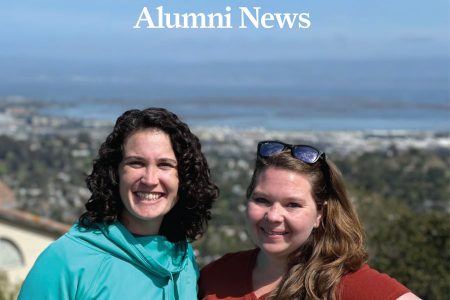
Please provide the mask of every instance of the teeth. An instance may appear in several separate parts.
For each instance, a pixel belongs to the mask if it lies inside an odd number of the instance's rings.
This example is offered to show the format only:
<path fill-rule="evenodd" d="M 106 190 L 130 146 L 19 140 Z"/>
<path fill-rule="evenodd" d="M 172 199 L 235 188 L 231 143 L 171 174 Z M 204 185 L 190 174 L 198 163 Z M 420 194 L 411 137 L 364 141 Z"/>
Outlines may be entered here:
<path fill-rule="evenodd" d="M 286 232 L 277 232 L 264 230 L 265 233 L 269 235 L 284 235 L 288 233 Z"/>
<path fill-rule="evenodd" d="M 136 193 L 139 198 L 147 200 L 155 200 L 161 197 L 163 195 L 160 193 L 150 193 L 138 192 Z"/>

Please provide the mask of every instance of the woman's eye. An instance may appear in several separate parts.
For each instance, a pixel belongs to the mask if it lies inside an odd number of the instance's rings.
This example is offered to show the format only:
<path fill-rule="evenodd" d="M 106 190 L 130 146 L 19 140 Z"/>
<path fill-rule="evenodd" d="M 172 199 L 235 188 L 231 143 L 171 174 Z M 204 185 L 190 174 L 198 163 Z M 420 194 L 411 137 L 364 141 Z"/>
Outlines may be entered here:
<path fill-rule="evenodd" d="M 172 164 L 173 163 L 163 162 L 165 163 L 160 163 L 159 166 L 161 169 L 171 169 L 176 168 L 176 165 Z"/>
<path fill-rule="evenodd" d="M 301 207 L 300 203 L 292 202 L 291 202 L 287 204 L 287 207 L 292 208 L 297 208 Z"/>
<path fill-rule="evenodd" d="M 139 168 L 143 166 L 144 164 L 142 162 L 138 161 L 130 161 L 125 164 L 133 168 Z"/>
<path fill-rule="evenodd" d="M 267 199 L 263 198 L 254 198 L 253 201 L 258 204 L 268 205 L 269 203 L 269 201 Z"/>

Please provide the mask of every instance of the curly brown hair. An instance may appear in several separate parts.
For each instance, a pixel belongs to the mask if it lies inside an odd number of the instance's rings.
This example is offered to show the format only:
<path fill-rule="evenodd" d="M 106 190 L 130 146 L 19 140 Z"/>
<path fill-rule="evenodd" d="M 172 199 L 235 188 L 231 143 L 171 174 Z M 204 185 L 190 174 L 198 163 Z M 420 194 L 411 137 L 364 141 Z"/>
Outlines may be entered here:
<path fill-rule="evenodd" d="M 85 206 L 86 210 L 79 218 L 79 225 L 86 228 L 92 228 L 98 223 L 108 224 L 117 221 L 124 207 L 119 192 L 119 178 L 118 167 L 123 158 L 123 144 L 127 137 L 139 130 L 153 128 L 163 131 L 169 136 L 178 164 L 179 187 L 177 204 L 164 217 L 159 234 L 163 235 L 173 242 L 185 240 L 193 241 L 202 235 L 206 229 L 207 222 L 211 217 L 210 211 L 212 204 L 219 195 L 219 189 L 211 180 L 210 171 L 205 157 L 201 150 L 200 140 L 190 131 L 189 127 L 174 114 L 163 108 L 148 108 L 141 110 L 135 109 L 124 112 L 117 120 L 113 130 L 99 148 L 98 157 L 94 159 L 92 173 L 86 177 L 86 185 L 92 194 Z"/>
<path fill-rule="evenodd" d="M 367 253 L 364 243 L 364 231 L 354 208 L 347 194 L 342 175 L 334 163 L 328 159 L 320 159 L 313 164 L 307 164 L 295 158 L 287 151 L 276 155 L 265 158 L 258 157 L 253 175 L 247 191 L 247 199 L 250 199 L 260 174 L 269 167 L 287 170 L 305 175 L 309 179 L 312 189 L 312 194 L 318 209 L 322 209 L 323 213 L 320 226 L 312 232 L 307 241 L 289 256 L 287 270 L 279 285 L 265 299 L 339 299 L 340 292 L 338 286 L 341 277 L 347 273 L 358 270 L 367 260 Z"/>

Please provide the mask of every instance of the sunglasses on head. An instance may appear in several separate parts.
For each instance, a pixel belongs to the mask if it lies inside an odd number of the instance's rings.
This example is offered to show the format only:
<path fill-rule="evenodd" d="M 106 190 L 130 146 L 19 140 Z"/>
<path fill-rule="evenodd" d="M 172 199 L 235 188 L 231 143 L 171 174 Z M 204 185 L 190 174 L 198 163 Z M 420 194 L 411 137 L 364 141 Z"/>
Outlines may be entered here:
<path fill-rule="evenodd" d="M 326 159 L 326 154 L 311 146 L 307 145 L 294 145 L 288 144 L 278 141 L 262 141 L 258 143 L 258 148 L 257 153 L 259 156 L 264 158 L 273 156 L 285 151 L 290 150 L 293 157 L 299 160 L 308 164 L 313 164 L 321 158 Z"/>

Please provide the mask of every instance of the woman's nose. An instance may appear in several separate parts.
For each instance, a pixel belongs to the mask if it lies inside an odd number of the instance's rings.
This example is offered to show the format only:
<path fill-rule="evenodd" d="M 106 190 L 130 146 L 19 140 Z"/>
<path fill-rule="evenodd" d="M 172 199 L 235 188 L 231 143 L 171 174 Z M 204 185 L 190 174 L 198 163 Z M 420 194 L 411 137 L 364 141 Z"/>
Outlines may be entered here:
<path fill-rule="evenodd" d="M 141 178 L 141 182 L 148 185 L 154 185 L 158 184 L 158 178 L 157 171 L 155 168 L 151 167 L 147 167 L 146 169 L 145 167 L 145 171 Z"/>
<path fill-rule="evenodd" d="M 266 216 L 267 221 L 273 222 L 277 222 L 282 221 L 283 215 L 282 209 L 279 204 L 275 203 L 273 205 L 268 208 L 270 209 L 266 212 Z"/>

